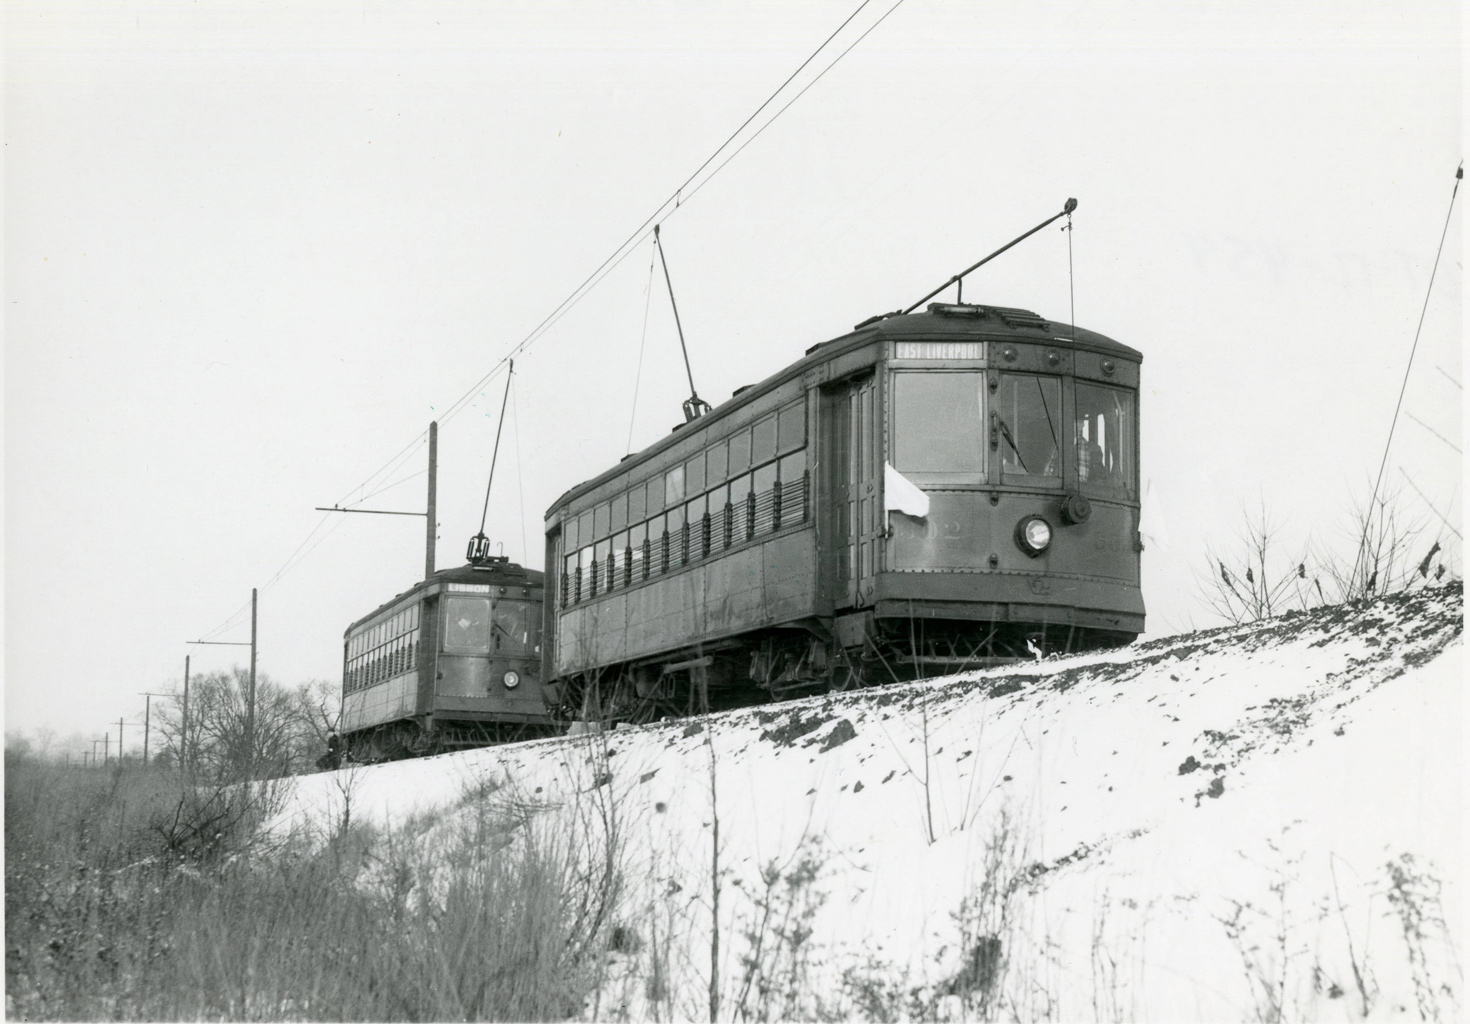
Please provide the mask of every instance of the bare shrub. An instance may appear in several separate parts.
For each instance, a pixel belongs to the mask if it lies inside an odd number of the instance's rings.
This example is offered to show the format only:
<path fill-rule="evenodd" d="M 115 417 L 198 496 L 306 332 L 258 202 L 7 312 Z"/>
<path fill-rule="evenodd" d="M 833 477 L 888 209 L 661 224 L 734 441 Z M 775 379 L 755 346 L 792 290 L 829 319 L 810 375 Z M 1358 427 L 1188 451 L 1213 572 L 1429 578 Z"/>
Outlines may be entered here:
<path fill-rule="evenodd" d="M 1312 600 L 1314 587 L 1321 601 L 1320 587 L 1307 571 L 1308 552 L 1305 546 L 1293 555 L 1286 553 L 1281 524 L 1270 515 L 1263 501 L 1254 513 L 1242 508 L 1242 519 L 1235 542 L 1225 549 L 1211 545 L 1206 546 L 1206 571 L 1197 574 L 1197 590 L 1210 609 L 1231 623 L 1239 624 L 1271 617 L 1292 607 L 1307 608 Z"/>
<path fill-rule="evenodd" d="M 1387 899 L 1402 931 L 1413 981 L 1418 1012 L 1422 1020 L 1460 1019 L 1461 971 L 1444 917 L 1440 899 L 1440 881 L 1410 854 L 1405 853 L 1385 864 Z"/>
<path fill-rule="evenodd" d="M 827 898 L 815 885 L 825 862 L 817 840 L 804 841 L 786 866 L 773 859 L 761 871 L 759 891 L 746 894 L 751 903 L 750 915 L 742 932 L 746 950 L 740 955 L 741 977 L 732 1015 L 734 1019 L 759 1021 L 805 1019 L 814 1017 L 810 971 L 812 963 L 814 917 Z"/>
<path fill-rule="evenodd" d="M 1431 542 L 1427 536 L 1427 518 L 1408 512 L 1401 490 L 1382 491 L 1371 503 L 1355 499 L 1349 515 L 1347 535 L 1335 549 L 1318 555 L 1329 600 L 1336 603 L 1370 599 L 1438 581 L 1446 573 L 1445 556 L 1438 537 Z"/>

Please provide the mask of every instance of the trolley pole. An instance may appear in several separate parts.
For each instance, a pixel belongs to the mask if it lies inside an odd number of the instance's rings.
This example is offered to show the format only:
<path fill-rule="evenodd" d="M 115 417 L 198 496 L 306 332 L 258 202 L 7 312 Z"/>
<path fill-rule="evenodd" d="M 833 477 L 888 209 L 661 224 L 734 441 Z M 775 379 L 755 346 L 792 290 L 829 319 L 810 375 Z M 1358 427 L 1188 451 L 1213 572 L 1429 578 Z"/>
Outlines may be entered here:
<path fill-rule="evenodd" d="M 246 744 L 246 769 L 253 772 L 254 762 L 254 751 L 257 648 L 257 589 L 252 587 L 249 687 L 247 699 Z"/>
<path fill-rule="evenodd" d="M 437 421 L 432 421 L 429 428 L 429 438 L 426 533 L 425 580 L 435 572 L 436 543 L 437 443 Z"/>

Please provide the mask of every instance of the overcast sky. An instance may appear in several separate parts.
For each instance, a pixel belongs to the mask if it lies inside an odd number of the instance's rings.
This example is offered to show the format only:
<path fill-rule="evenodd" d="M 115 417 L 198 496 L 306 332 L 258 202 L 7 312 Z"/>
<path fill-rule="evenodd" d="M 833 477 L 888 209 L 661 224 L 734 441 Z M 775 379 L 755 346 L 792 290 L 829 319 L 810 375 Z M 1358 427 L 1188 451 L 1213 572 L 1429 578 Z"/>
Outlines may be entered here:
<path fill-rule="evenodd" d="M 5 726 L 99 733 L 181 675 L 243 664 L 243 648 L 185 646 L 192 639 L 248 640 L 250 588 L 260 587 L 260 670 L 284 683 L 338 678 L 346 624 L 417 581 L 424 565 L 422 519 L 317 513 L 313 508 L 377 491 L 363 507 L 422 510 L 426 424 L 440 418 L 439 566 L 457 564 L 478 524 L 504 378 L 467 393 L 639 227 L 859 3 L 10 3 L 5 6 Z M 1076 322 L 1143 351 L 1142 461 L 1155 537 L 1143 559 L 1151 633 L 1213 624 L 1196 593 L 1207 541 L 1228 547 L 1245 505 L 1266 502 L 1290 544 L 1350 548 L 1346 510 L 1373 486 L 1462 154 L 1460 6 L 1456 3 L 972 3 L 872 0 L 737 144 L 892 8 L 889 15 L 716 176 L 705 170 L 661 223 L 698 392 L 715 403 L 875 313 L 903 306 L 1077 197 L 1073 256 Z M 486 531 L 516 560 L 541 568 L 541 513 L 564 490 L 668 432 L 687 389 L 663 281 L 648 295 L 651 242 L 646 239 L 520 357 Z M 1403 407 L 1385 479 L 1459 564 L 1462 521 L 1462 206 L 1456 205 Z M 1068 239 L 1054 226 L 971 277 L 965 298 L 1069 319 Z"/>

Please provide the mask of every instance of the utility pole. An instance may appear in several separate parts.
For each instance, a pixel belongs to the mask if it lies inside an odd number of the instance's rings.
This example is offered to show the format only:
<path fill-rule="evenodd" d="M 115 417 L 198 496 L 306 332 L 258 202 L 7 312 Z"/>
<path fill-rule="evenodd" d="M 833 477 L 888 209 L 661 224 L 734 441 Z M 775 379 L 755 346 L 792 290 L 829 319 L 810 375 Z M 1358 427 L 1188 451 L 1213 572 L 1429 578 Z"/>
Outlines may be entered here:
<path fill-rule="evenodd" d="M 429 578 L 435 570 L 436 545 L 437 443 L 437 421 L 432 421 L 429 430 L 429 440 L 426 529 L 425 579 Z"/>
<path fill-rule="evenodd" d="M 140 695 L 145 695 L 145 734 L 143 750 L 143 762 L 145 766 L 149 763 L 149 744 L 151 717 L 151 696 L 167 697 L 171 695 L 162 693 L 144 692 Z"/>
<path fill-rule="evenodd" d="M 110 759 L 110 733 L 104 733 L 103 741 L 104 747 L 104 754 L 103 765 L 105 766 Z"/>
<path fill-rule="evenodd" d="M 180 752 L 181 768 L 187 771 L 190 761 L 188 754 L 189 732 L 189 720 L 188 713 L 189 703 L 190 657 L 186 655 L 183 696 L 182 721 L 182 734 L 180 744 Z"/>
<path fill-rule="evenodd" d="M 249 689 L 247 701 L 246 744 L 246 766 L 248 772 L 253 772 L 255 748 L 254 744 L 256 684 L 257 647 L 257 589 L 252 587 Z"/>
<path fill-rule="evenodd" d="M 253 763 L 253 750 L 255 707 L 255 688 L 257 653 L 257 604 L 258 592 L 256 588 L 252 588 L 251 607 L 251 638 L 249 642 L 237 642 L 197 640 L 187 642 L 198 645 L 249 646 L 251 650 L 247 703 L 246 736 L 246 762 L 247 770 Z M 186 703 L 187 701 L 187 685 L 188 661 L 186 657 Z"/>
<path fill-rule="evenodd" d="M 429 428 L 428 485 L 426 512 L 412 512 L 392 510 L 373 510 L 357 508 L 345 508 L 335 504 L 331 507 L 315 506 L 315 510 L 331 512 L 411 516 L 422 516 L 426 518 L 425 578 L 434 573 L 436 556 L 437 464 L 437 421 L 432 421 Z"/>
<path fill-rule="evenodd" d="M 121 766 L 123 756 L 123 732 L 124 720 L 121 716 L 118 723 L 119 731 L 119 762 Z"/>

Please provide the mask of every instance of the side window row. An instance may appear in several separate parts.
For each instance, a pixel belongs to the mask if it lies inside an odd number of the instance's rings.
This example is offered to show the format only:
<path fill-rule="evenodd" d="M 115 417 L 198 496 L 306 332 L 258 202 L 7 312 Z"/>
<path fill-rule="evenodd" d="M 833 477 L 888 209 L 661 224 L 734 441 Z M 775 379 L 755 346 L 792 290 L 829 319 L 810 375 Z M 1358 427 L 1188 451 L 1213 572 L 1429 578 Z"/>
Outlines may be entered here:
<path fill-rule="evenodd" d="M 585 547 L 677 506 L 691 498 L 749 473 L 752 468 L 805 447 L 806 437 L 805 408 L 802 400 L 797 400 L 751 425 L 722 438 L 668 471 L 636 484 L 632 488 L 569 519 L 562 529 L 567 549 Z"/>
<path fill-rule="evenodd" d="M 811 520 L 810 473 L 804 448 L 740 476 L 729 484 L 718 486 L 615 534 L 577 549 L 564 540 L 564 567 L 559 584 L 561 604 L 566 606 L 623 588 L 706 557 L 747 540 Z"/>
<path fill-rule="evenodd" d="M 348 659 L 345 671 L 344 688 L 345 692 L 354 692 L 387 680 L 414 669 L 417 663 L 418 643 L 419 638 L 418 629 L 414 628 L 409 632 L 395 638 L 376 648 Z"/>

